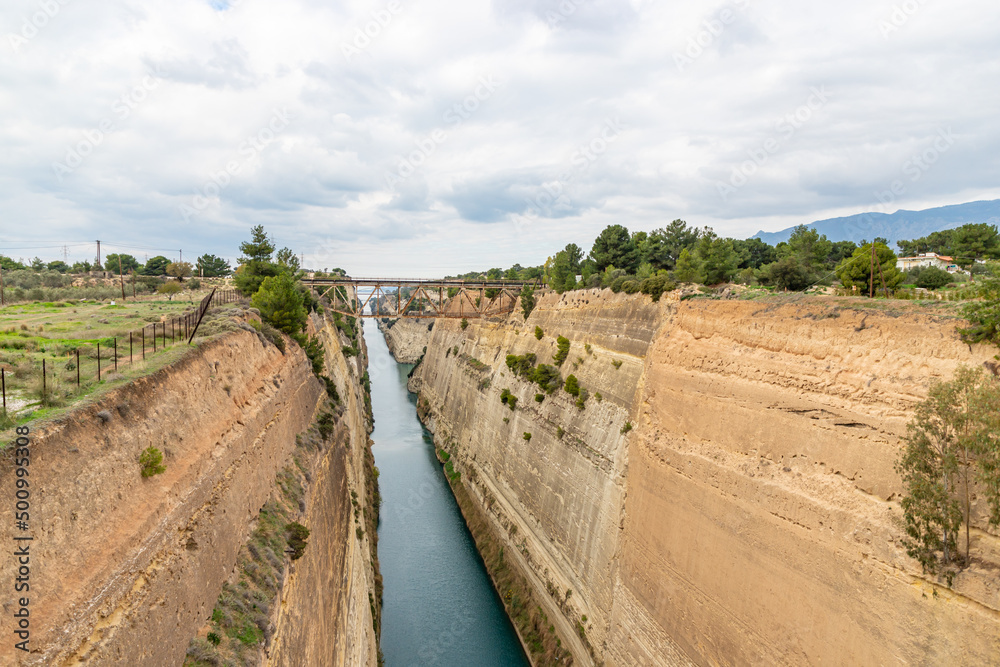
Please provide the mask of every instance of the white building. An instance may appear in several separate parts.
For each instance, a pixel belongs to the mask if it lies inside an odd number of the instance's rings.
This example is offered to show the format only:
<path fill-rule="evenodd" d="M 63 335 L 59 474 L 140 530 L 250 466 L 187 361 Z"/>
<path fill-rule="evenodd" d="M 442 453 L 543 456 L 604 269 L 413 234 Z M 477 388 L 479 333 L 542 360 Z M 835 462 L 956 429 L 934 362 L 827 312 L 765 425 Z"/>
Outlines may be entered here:
<path fill-rule="evenodd" d="M 902 257 L 897 259 L 897 268 L 902 271 L 906 271 L 915 267 L 935 267 L 953 274 L 962 271 L 958 265 L 954 263 L 953 258 L 948 256 L 942 256 L 935 253 L 925 253 L 912 257 Z"/>

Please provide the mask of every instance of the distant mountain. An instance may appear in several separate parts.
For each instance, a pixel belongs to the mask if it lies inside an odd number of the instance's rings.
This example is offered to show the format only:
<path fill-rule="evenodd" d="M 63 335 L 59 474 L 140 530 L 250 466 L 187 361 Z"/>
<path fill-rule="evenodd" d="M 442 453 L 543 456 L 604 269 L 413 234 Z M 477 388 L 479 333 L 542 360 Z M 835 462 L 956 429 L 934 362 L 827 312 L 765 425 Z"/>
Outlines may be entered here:
<path fill-rule="evenodd" d="M 896 241 L 923 237 L 935 231 L 950 229 L 969 223 L 987 222 L 995 225 L 1000 224 L 1000 199 L 939 207 L 920 211 L 900 210 L 892 214 L 876 213 L 864 213 L 851 216 L 818 221 L 806 224 L 835 241 L 848 240 L 856 242 L 881 237 L 888 239 L 891 247 L 895 250 Z M 753 236 L 773 245 L 789 239 L 794 227 L 775 232 L 759 232 Z"/>

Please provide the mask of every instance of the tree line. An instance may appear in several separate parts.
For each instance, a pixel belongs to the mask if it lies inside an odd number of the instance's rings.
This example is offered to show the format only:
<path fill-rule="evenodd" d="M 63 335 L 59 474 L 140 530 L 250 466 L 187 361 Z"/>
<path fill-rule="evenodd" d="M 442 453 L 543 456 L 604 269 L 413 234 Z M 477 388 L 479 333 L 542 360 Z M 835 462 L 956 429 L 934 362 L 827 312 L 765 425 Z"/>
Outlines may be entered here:
<path fill-rule="evenodd" d="M 492 268 L 484 273 L 473 272 L 453 277 L 475 279 L 538 280 L 558 292 L 604 286 L 616 291 L 653 293 L 661 287 L 668 288 L 677 283 L 761 285 L 779 290 L 801 291 L 815 284 L 828 285 L 837 282 L 864 295 L 883 289 L 894 290 L 904 283 L 932 289 L 963 279 L 937 269 L 917 269 L 904 274 L 896 268 L 898 256 L 883 237 L 859 243 L 832 240 L 803 224 L 795 228 L 788 240 L 771 245 L 758 238 L 740 239 L 721 237 L 708 227 L 696 228 L 679 219 L 657 230 L 631 232 L 623 225 L 609 225 L 597 236 L 588 252 L 571 242 L 537 267 Z M 978 260 L 1000 259 L 1000 235 L 995 225 L 976 223 L 896 244 L 905 255 L 924 251 L 953 255 L 957 264 L 975 274 L 987 274 L 989 269 Z"/>
<path fill-rule="evenodd" d="M 187 262 L 173 262 L 167 257 L 160 255 L 150 258 L 143 264 L 131 254 L 119 253 L 108 253 L 102 262 L 77 261 L 71 265 L 61 260 L 46 263 L 38 256 L 27 262 L 18 261 L 8 257 L 0 256 L 0 266 L 5 271 L 14 271 L 53 272 L 61 274 L 79 274 L 106 270 L 110 272 L 154 277 L 170 275 L 181 278 L 193 275 L 208 277 L 221 277 L 230 275 L 232 271 L 229 262 L 222 258 L 207 253 L 199 257 L 193 265 Z"/>

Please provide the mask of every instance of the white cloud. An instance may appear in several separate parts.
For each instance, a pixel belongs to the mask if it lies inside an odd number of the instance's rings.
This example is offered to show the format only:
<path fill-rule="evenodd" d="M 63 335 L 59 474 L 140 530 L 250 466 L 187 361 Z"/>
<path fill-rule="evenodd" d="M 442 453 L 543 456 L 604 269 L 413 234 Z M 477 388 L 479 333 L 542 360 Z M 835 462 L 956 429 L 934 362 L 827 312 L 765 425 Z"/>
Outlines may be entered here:
<path fill-rule="evenodd" d="M 184 0 L 160 5 L 128 0 L 53 0 L 46 15 L 40 0 L 10 0 L 0 10 L 0 199 L 3 203 L 0 248 L 42 240 L 68 244 L 95 238 L 146 247 L 186 247 L 233 258 L 250 225 L 263 223 L 279 242 L 306 254 L 308 266 L 343 266 L 356 274 L 436 273 L 541 261 L 569 241 L 587 247 L 606 223 L 650 230 L 678 217 L 737 236 L 870 208 L 883 190 L 948 130 L 956 137 L 896 203 L 910 209 L 1000 195 L 1000 132 L 992 118 L 1000 97 L 995 81 L 1000 11 L 984 0 L 948 5 L 925 2 L 901 16 L 893 2 L 820 5 L 774 0 L 734 0 L 713 5 L 643 0 L 342 1 L 292 0 L 278 5 L 247 0 Z M 248 145 L 283 108 L 292 120 L 253 151 Z M 409 159 L 413 172 L 391 189 L 385 179 Z M 193 221 L 181 213 L 200 193 L 208 202 Z M 723 198 L 718 188 L 743 171 L 746 181 Z M 601 130 L 614 118 L 624 129 L 600 145 Z M 234 160 L 240 167 L 223 188 L 211 186 Z M 797 115 L 818 87 L 830 99 Z M 484 76 L 503 82 L 487 95 L 479 94 Z M 602 147 L 592 158 L 579 159 L 590 145 Z"/>

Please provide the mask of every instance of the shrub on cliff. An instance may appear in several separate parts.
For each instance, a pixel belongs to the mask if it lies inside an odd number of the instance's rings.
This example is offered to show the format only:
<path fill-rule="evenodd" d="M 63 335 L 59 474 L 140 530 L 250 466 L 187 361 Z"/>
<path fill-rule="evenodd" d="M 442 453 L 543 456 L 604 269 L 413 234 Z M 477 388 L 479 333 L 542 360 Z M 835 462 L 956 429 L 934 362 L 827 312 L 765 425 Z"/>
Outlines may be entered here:
<path fill-rule="evenodd" d="M 526 321 L 535 305 L 534 290 L 531 285 L 527 285 L 522 289 L 520 297 L 523 315 Z"/>
<path fill-rule="evenodd" d="M 302 295 L 296 288 L 294 279 L 286 273 L 264 279 L 259 289 L 254 295 L 251 301 L 252 306 L 258 309 L 262 317 L 276 328 L 289 335 L 297 335 L 305 329 L 308 314 L 305 308 Z"/>
<path fill-rule="evenodd" d="M 518 398 L 505 388 L 501 393 L 501 403 L 507 405 L 511 411 L 514 411 L 518 400 Z"/>
<path fill-rule="evenodd" d="M 558 370 L 554 367 L 546 364 L 540 364 L 532 371 L 531 380 L 538 384 L 547 394 L 551 394 L 563 385 L 562 377 Z"/>
<path fill-rule="evenodd" d="M 565 391 L 570 394 L 574 396 L 580 396 L 580 387 L 577 378 L 572 374 L 567 376 L 564 387 Z"/>
<path fill-rule="evenodd" d="M 566 359 L 568 355 L 570 347 L 570 341 L 566 338 L 562 336 L 557 336 L 557 351 L 553 358 L 553 360 L 557 366 L 561 366 Z"/>
<path fill-rule="evenodd" d="M 325 350 L 322 342 L 319 338 L 314 336 L 309 338 L 303 349 L 311 363 L 313 373 L 318 377 L 322 375 L 325 364 Z"/>
<path fill-rule="evenodd" d="M 966 342 L 991 342 L 1000 346 L 1000 262 L 994 262 L 988 266 L 994 276 L 980 281 L 976 289 L 976 294 L 980 299 L 965 306 L 962 313 L 972 326 L 959 330 L 962 337 Z"/>
<path fill-rule="evenodd" d="M 141 473 L 142 477 L 147 478 L 165 472 L 166 467 L 162 465 L 163 455 L 161 451 L 156 447 L 150 446 L 144 450 L 140 456 L 139 461 L 141 468 Z"/>
<path fill-rule="evenodd" d="M 534 332 L 536 339 L 541 340 L 541 339 L 544 335 L 544 331 L 543 330 L 540 326 L 536 326 Z"/>
<path fill-rule="evenodd" d="M 292 561 L 301 558 L 307 545 L 307 539 L 310 533 L 309 529 L 297 522 L 290 522 L 285 527 L 287 543 L 290 550 L 290 554 Z"/>
<path fill-rule="evenodd" d="M 908 428 L 908 435 L 896 467 L 903 480 L 904 490 L 902 501 L 906 534 L 903 543 L 909 555 L 918 560 L 925 572 L 944 576 L 950 585 L 957 566 L 968 565 L 970 542 L 970 510 L 969 485 L 975 479 L 980 483 L 989 511 L 988 523 L 994 526 L 1000 524 L 1000 381 L 979 369 L 960 367 L 952 381 L 932 384 L 926 401 L 917 406 L 916 413 Z M 959 533 L 963 519 L 965 524 L 965 556 L 963 560 L 959 546 Z"/>
<path fill-rule="evenodd" d="M 464 331 L 469 325 L 469 321 L 465 318 L 463 318 L 460 324 L 460 328 Z"/>
<path fill-rule="evenodd" d="M 506 360 L 506 364 L 515 376 L 530 378 L 533 369 L 537 359 L 536 355 L 532 353 L 528 353 L 524 355 L 507 355 Z"/>

